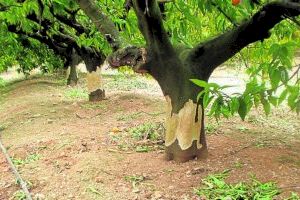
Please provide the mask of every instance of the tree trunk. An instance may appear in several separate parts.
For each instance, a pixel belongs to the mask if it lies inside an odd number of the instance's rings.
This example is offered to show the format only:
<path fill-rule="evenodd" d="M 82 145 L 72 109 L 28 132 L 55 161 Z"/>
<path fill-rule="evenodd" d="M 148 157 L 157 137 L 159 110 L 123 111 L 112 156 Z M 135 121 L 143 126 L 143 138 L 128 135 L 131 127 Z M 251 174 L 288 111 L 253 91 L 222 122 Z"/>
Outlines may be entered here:
<path fill-rule="evenodd" d="M 103 86 L 101 74 L 101 68 L 98 68 L 98 67 L 94 70 L 88 69 L 87 80 L 87 85 L 89 93 L 89 101 L 100 101 L 104 99 L 105 99 L 105 91 L 103 88 Z"/>
<path fill-rule="evenodd" d="M 202 106 L 198 105 L 190 99 L 185 103 L 183 109 L 182 107 L 178 113 L 172 113 L 172 105 L 171 100 L 168 96 L 166 97 L 167 103 L 166 130 L 165 138 L 166 152 L 166 160 L 174 160 L 180 162 L 185 162 L 197 158 L 201 159 L 207 157 L 207 148 L 204 129 L 204 114 Z"/>
<path fill-rule="evenodd" d="M 68 75 L 67 81 L 67 85 L 74 86 L 76 86 L 78 81 L 78 77 L 76 69 L 76 65 L 71 64 L 68 69 L 67 72 L 67 77 Z"/>
<path fill-rule="evenodd" d="M 78 54 L 74 48 L 73 47 L 70 53 L 70 57 L 67 61 L 65 65 L 70 65 L 68 69 L 69 73 L 67 74 L 68 76 L 67 81 L 67 85 L 69 85 L 73 86 L 77 85 L 78 79 L 78 75 L 76 70 L 76 66 L 81 62 L 81 58 Z"/>
<path fill-rule="evenodd" d="M 166 108 L 166 114 L 167 114 L 165 123 L 166 127 L 165 139 L 166 151 L 166 160 L 174 160 L 180 162 L 185 162 L 197 158 L 207 158 L 207 148 L 204 125 L 204 112 L 201 101 L 197 103 L 196 97 L 199 92 L 199 88 L 192 83 L 189 79 L 194 77 L 186 72 L 186 77 L 179 77 L 177 72 L 168 72 L 168 79 L 173 82 L 172 86 L 166 81 L 158 80 L 159 83 L 166 98 L 167 103 Z M 172 81 L 172 80 L 176 80 L 176 84 Z"/>

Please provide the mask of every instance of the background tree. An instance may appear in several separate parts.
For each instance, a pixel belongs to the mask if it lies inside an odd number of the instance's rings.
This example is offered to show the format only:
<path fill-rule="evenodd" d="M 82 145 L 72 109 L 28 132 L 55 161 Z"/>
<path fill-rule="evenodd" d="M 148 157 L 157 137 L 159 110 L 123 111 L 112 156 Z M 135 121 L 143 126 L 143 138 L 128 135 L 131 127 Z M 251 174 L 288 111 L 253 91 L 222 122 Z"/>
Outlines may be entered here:
<path fill-rule="evenodd" d="M 29 71 L 33 68 L 38 67 L 40 63 L 31 58 L 33 57 L 45 62 L 48 58 L 43 55 L 41 50 L 46 47 L 52 50 L 52 55 L 56 55 L 57 59 L 63 60 L 65 67 L 71 66 L 71 72 L 68 80 L 68 84 L 76 84 L 77 80 L 77 76 L 75 66 L 83 60 L 85 62 L 88 72 L 87 78 L 88 82 L 89 95 L 90 101 L 100 100 L 104 98 L 104 92 L 100 75 L 100 68 L 97 68 L 102 65 L 105 59 L 105 53 L 109 52 L 108 46 L 102 36 L 96 32 L 94 27 L 88 22 L 88 18 L 80 12 L 77 5 L 71 2 L 51 1 L 7 1 L 0 2 L 1 10 L 0 17 L 2 30 L 17 34 L 17 36 L 7 34 L 7 37 L 1 37 L 3 41 L 9 38 L 12 40 L 17 37 L 22 38 L 28 42 L 27 46 L 23 47 L 26 51 L 33 50 L 40 54 L 31 55 L 27 54 L 19 58 L 29 61 L 24 65 L 19 65 L 23 71 Z M 30 43 L 38 44 L 42 42 L 42 46 L 37 45 L 31 48 Z M 7 57 L 10 56 L 8 51 L 4 51 Z M 13 61 L 10 66 L 17 64 Z M 31 60 L 33 64 L 27 63 Z M 50 60 L 55 63 L 55 59 Z M 48 66 L 43 65 L 45 69 Z M 17 57 L 15 60 L 19 60 Z"/>

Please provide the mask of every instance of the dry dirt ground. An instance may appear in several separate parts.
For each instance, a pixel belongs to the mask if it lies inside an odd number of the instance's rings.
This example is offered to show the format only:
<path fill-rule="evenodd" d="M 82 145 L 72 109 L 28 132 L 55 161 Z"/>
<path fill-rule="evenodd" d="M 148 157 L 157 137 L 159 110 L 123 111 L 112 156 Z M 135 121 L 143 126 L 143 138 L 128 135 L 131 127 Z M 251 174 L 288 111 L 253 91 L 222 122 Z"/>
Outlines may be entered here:
<path fill-rule="evenodd" d="M 101 199 L 105 200 L 114 199 L 197 199 L 193 190 L 201 185 L 201 180 L 209 175 L 231 169 L 228 181 L 233 183 L 249 180 L 253 174 L 261 181 L 275 181 L 283 192 L 281 197 L 287 195 L 292 191 L 300 193 L 300 118 L 285 108 L 276 108 L 268 118 L 262 115 L 260 110 L 253 110 L 244 123 L 237 117 L 216 122 L 213 118 L 206 117 L 209 149 L 209 159 L 188 162 L 181 164 L 163 161 L 163 146 L 160 137 L 150 141 L 145 138 L 140 140 L 132 139 L 131 135 L 141 130 L 133 127 L 142 127 L 150 124 L 157 128 L 157 133 L 161 133 L 164 119 L 164 101 L 157 85 L 151 80 L 145 78 L 139 79 L 133 76 L 125 77 L 105 76 L 107 99 L 97 103 L 88 103 L 86 94 L 84 77 L 76 88 L 71 88 L 64 85 L 64 80 L 52 76 L 50 77 L 39 77 L 13 83 L 5 90 L 1 90 L 0 113 L 1 140 L 8 150 L 24 180 L 26 180 L 34 197 L 41 199 L 57 200 L 74 199 L 82 200 Z M 17 192 L 19 188 L 4 157 L 0 154 L 0 200 L 20 199 L 22 194 Z"/>

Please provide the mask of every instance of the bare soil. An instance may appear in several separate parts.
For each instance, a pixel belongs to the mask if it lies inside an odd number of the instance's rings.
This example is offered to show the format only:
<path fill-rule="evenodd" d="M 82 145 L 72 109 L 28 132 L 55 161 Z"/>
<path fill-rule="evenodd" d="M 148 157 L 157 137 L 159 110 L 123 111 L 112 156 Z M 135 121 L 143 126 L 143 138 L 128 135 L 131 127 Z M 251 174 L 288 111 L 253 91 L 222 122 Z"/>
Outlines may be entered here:
<path fill-rule="evenodd" d="M 265 117 L 260 110 L 253 110 L 244 123 L 237 116 L 230 119 L 223 119 L 218 122 L 207 116 L 207 127 L 209 150 L 209 157 L 205 160 L 197 160 L 184 163 L 167 162 L 163 158 L 163 145 L 158 141 L 145 152 L 137 152 L 135 146 L 150 142 L 148 140 L 136 141 L 128 138 L 128 130 L 143 123 L 164 123 L 164 100 L 156 84 L 151 80 L 144 78 L 148 85 L 130 79 L 121 83 L 116 83 L 114 76 L 106 76 L 105 81 L 107 85 L 107 99 L 97 103 L 89 103 L 81 88 L 85 88 L 84 78 L 77 87 L 79 94 L 70 93 L 75 89 L 64 86 L 63 81 L 55 77 L 40 77 L 17 82 L 9 86 L 9 90 L 0 102 L 0 118 L 1 140 L 14 160 L 22 177 L 29 183 L 31 192 L 35 198 L 53 200 L 76 199 L 80 200 L 101 199 L 105 200 L 112 199 L 197 199 L 193 190 L 201 185 L 201 180 L 209 174 L 219 173 L 227 169 L 231 170 L 228 181 L 233 183 L 250 180 L 252 174 L 262 181 L 275 181 L 283 192 L 279 198 L 283 198 L 292 191 L 300 193 L 300 117 L 285 108 L 276 108 L 270 117 Z M 0 154 L 0 200 L 16 199 L 19 188 L 4 156 Z M 127 90 L 123 89 L 127 83 Z"/>

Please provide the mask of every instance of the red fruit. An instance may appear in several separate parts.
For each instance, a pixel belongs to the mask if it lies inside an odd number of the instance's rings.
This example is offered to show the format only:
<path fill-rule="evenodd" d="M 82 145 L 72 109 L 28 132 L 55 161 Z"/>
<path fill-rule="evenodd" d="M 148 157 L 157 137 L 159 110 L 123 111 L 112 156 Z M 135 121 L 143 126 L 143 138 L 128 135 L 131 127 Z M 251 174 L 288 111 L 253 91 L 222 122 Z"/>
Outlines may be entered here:
<path fill-rule="evenodd" d="M 232 5 L 236 6 L 241 3 L 241 0 L 232 0 Z"/>

